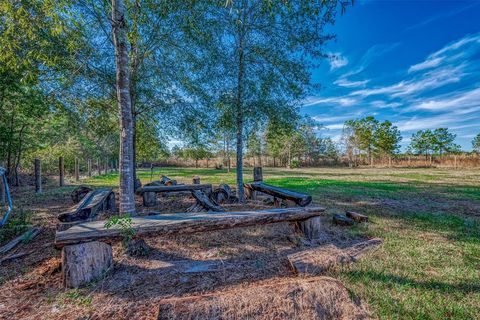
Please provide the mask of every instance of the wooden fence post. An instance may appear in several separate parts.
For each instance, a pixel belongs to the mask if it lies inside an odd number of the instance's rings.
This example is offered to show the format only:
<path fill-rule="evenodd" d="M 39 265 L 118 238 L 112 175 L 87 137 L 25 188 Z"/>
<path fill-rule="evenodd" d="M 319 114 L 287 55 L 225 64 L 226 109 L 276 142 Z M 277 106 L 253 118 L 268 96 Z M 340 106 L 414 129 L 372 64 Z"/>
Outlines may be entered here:
<path fill-rule="evenodd" d="M 92 162 L 91 158 L 89 158 L 87 163 L 88 165 L 88 177 L 91 177 L 92 175 Z"/>
<path fill-rule="evenodd" d="M 262 167 L 254 167 L 253 172 L 253 179 L 255 182 L 259 181 L 263 181 Z"/>
<path fill-rule="evenodd" d="M 35 192 L 37 193 L 41 193 L 42 191 L 41 171 L 41 163 L 40 159 L 36 158 L 35 158 L 34 162 L 35 180 Z"/>
<path fill-rule="evenodd" d="M 77 157 L 75 157 L 74 169 L 75 179 L 77 181 L 79 181 L 79 161 Z"/>
<path fill-rule="evenodd" d="M 60 156 L 59 159 L 59 186 L 61 187 L 65 185 L 64 175 L 65 175 L 64 161 L 64 157 Z"/>

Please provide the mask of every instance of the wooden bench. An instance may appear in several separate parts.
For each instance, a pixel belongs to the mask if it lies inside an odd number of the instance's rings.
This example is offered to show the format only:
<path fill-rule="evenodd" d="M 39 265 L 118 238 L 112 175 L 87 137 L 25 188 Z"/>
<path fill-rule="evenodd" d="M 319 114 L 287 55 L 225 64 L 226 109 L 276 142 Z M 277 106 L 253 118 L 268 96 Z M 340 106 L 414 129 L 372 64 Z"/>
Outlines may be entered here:
<path fill-rule="evenodd" d="M 155 186 L 145 186 L 137 190 L 136 193 L 143 196 L 143 206 L 147 207 L 157 206 L 157 193 L 176 192 L 185 192 L 183 191 L 191 192 L 195 190 L 200 190 L 205 192 L 209 194 L 212 189 L 212 184 L 192 184 L 190 185 L 173 185 L 165 186 L 167 185 Z"/>
<path fill-rule="evenodd" d="M 135 232 L 135 239 L 150 236 L 162 236 L 174 234 L 185 234 L 259 225 L 282 222 L 296 222 L 299 229 L 309 239 L 317 238 L 320 234 L 320 216 L 325 209 L 321 207 L 292 207 L 294 208 L 274 209 L 258 211 L 224 212 L 179 213 L 131 218 L 131 226 Z M 58 248 L 62 248 L 62 268 L 64 287 L 78 287 L 99 277 L 112 267 L 113 261 L 111 243 L 122 239 L 122 229 L 116 225 L 108 229 L 104 227 L 107 221 L 95 221 L 76 225 L 64 231 L 57 231 L 56 235 L 55 244 Z"/>

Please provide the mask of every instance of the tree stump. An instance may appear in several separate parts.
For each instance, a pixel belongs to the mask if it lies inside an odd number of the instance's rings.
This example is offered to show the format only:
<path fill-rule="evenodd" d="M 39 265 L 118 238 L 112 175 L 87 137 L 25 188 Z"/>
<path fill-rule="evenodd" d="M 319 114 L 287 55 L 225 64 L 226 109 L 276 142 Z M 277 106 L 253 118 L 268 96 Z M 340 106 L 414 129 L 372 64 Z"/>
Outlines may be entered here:
<path fill-rule="evenodd" d="M 157 205 L 157 197 L 156 192 L 144 192 L 143 195 L 143 205 L 146 207 L 152 207 Z"/>
<path fill-rule="evenodd" d="M 111 246 L 105 243 L 96 241 L 73 245 L 65 246 L 62 251 L 62 274 L 64 287 L 69 288 L 77 288 L 104 275 L 113 265 L 113 258 Z"/>
<path fill-rule="evenodd" d="M 320 238 L 321 230 L 322 232 L 321 223 L 321 217 L 314 217 L 309 219 L 297 222 L 297 225 L 299 229 L 308 240 L 312 240 Z"/>
<path fill-rule="evenodd" d="M 195 176 L 194 178 L 193 176 L 192 183 L 195 184 L 200 184 L 200 178 L 199 176 Z"/>

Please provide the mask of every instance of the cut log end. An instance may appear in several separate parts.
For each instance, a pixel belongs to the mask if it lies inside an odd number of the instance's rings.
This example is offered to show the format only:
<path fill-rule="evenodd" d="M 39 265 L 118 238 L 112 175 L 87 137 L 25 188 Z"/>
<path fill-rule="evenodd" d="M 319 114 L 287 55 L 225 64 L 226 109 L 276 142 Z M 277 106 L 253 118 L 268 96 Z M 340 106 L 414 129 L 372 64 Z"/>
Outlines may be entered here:
<path fill-rule="evenodd" d="M 77 288 L 103 276 L 113 265 L 113 258 L 111 245 L 101 242 L 95 241 L 74 245 L 65 246 L 62 251 L 62 274 L 64 287 L 69 288 Z"/>

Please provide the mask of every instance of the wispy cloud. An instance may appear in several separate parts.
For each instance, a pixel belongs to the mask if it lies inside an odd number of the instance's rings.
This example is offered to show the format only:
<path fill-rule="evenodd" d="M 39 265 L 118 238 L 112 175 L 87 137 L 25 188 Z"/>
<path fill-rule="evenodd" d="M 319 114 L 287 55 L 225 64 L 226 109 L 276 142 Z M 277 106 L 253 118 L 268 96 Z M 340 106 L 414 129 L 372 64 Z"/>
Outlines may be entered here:
<path fill-rule="evenodd" d="M 330 97 L 326 98 L 320 97 L 311 97 L 307 99 L 306 99 L 302 106 L 311 106 L 323 104 L 328 104 L 344 106 L 350 106 L 355 104 L 359 101 L 355 98 L 351 97 Z"/>
<path fill-rule="evenodd" d="M 409 108 L 412 110 L 420 110 L 437 111 L 450 110 L 455 109 L 458 114 L 463 114 L 475 112 L 480 110 L 480 88 L 476 88 L 471 90 L 470 90 L 459 93 L 443 95 L 442 96 L 429 99 L 425 99 L 414 104 Z"/>
<path fill-rule="evenodd" d="M 459 119 L 458 115 L 452 114 L 442 114 L 438 115 L 429 117 L 421 116 L 415 116 L 409 119 L 405 120 L 398 121 L 395 123 L 399 129 L 403 132 L 411 132 L 419 130 L 428 129 L 432 129 L 440 127 L 446 127 L 451 126 L 452 123 L 456 123 L 465 121 L 469 121 L 475 119 L 475 117 L 463 118 Z"/>
<path fill-rule="evenodd" d="M 352 81 L 349 80 L 345 78 L 341 78 L 337 80 L 333 83 L 335 84 L 342 87 L 353 88 L 359 87 L 363 87 L 371 80 Z"/>
<path fill-rule="evenodd" d="M 330 70 L 334 70 L 345 66 L 348 64 L 348 59 L 345 57 L 340 53 L 329 53 L 330 57 L 329 61 L 330 65 Z"/>
<path fill-rule="evenodd" d="M 452 63 L 473 54 L 477 51 L 477 47 L 480 42 L 480 34 L 473 34 L 475 35 L 470 35 L 463 38 L 447 45 L 441 49 L 435 52 L 428 56 L 426 60 L 420 63 L 413 65 L 409 68 L 408 73 L 429 69 L 436 67 L 444 63 Z"/>

